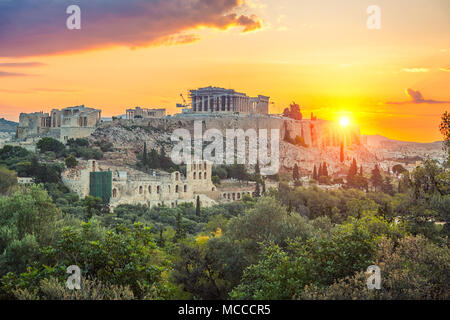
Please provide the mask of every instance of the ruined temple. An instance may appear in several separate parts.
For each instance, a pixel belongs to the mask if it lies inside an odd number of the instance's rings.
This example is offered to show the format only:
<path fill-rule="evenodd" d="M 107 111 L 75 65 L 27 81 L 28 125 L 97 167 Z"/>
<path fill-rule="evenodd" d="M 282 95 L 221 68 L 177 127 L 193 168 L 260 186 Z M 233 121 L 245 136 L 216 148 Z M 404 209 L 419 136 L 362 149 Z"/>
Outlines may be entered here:
<path fill-rule="evenodd" d="M 50 113 L 39 112 L 33 113 L 20 113 L 19 124 L 16 130 L 16 139 L 20 140 L 24 140 L 28 138 L 41 137 L 51 137 L 64 142 L 71 138 L 82 138 L 87 137 L 92 134 L 101 122 L 101 110 L 90 108 L 80 105 L 59 110 L 54 108 Z"/>

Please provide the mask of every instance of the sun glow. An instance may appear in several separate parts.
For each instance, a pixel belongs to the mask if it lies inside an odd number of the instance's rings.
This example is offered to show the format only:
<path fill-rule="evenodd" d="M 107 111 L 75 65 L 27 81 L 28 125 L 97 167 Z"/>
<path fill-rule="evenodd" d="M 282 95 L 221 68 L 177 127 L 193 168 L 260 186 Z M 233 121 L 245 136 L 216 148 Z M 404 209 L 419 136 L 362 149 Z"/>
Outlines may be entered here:
<path fill-rule="evenodd" d="M 347 127 L 350 123 L 350 119 L 347 117 L 341 117 L 339 121 L 340 126 L 343 127 Z"/>

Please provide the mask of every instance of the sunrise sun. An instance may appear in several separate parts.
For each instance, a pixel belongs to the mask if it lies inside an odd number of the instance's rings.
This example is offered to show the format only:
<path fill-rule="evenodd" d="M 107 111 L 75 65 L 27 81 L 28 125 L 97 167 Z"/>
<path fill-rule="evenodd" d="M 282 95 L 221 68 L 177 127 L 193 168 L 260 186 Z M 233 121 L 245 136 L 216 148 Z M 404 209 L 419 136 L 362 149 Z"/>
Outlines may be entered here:
<path fill-rule="evenodd" d="M 347 117 L 341 117 L 339 121 L 340 126 L 345 127 L 347 127 L 350 123 L 350 119 Z"/>

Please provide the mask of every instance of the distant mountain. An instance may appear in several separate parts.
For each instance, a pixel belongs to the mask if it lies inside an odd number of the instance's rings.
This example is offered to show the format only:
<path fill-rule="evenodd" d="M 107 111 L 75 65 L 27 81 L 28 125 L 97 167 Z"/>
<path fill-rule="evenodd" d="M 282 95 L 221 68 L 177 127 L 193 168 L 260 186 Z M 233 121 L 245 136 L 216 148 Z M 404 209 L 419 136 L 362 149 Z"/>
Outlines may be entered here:
<path fill-rule="evenodd" d="M 18 125 L 18 123 L 4 119 L 5 118 L 0 118 L 0 132 L 15 132 L 16 128 Z"/>
<path fill-rule="evenodd" d="M 437 147 L 441 147 L 443 142 L 442 141 L 438 141 L 427 143 L 416 142 L 406 141 L 391 139 L 388 138 L 380 135 L 363 135 L 363 137 L 367 137 L 367 141 L 368 145 L 377 146 L 416 146 L 427 147 L 427 146 L 432 148 Z"/>

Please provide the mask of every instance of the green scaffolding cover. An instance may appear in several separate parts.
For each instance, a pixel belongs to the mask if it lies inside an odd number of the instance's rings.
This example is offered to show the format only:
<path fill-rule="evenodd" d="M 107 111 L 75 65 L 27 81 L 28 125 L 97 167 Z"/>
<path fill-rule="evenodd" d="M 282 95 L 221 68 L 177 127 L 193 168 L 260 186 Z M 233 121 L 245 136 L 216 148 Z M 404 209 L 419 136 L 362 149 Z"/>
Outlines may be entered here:
<path fill-rule="evenodd" d="M 90 172 L 90 195 L 96 197 L 102 198 L 103 202 L 109 202 L 112 192 L 112 171 L 104 171 L 102 172 Z"/>

